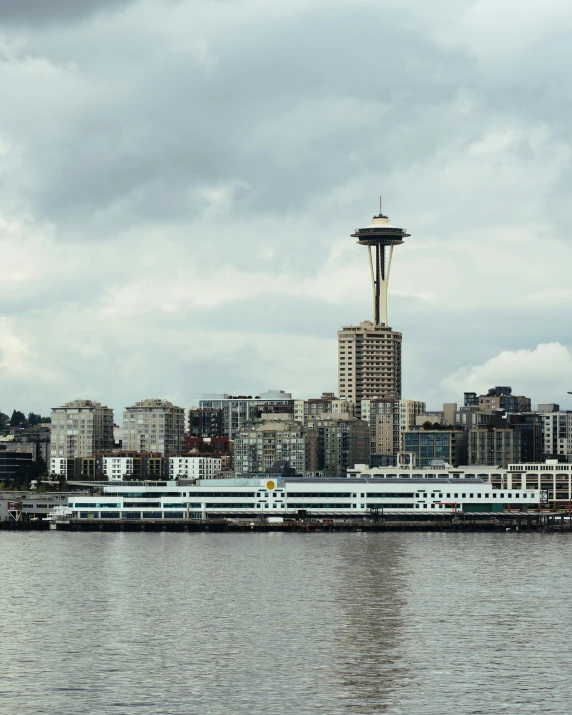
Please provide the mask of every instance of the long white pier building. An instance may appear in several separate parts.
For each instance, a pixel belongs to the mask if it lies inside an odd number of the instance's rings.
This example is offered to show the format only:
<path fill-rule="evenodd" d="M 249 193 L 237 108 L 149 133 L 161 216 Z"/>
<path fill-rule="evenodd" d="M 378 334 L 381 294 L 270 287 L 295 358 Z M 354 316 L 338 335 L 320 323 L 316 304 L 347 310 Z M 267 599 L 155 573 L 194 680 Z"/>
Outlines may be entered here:
<path fill-rule="evenodd" d="M 541 491 L 536 489 L 520 489 L 500 490 L 478 478 L 458 479 L 438 476 L 430 480 L 421 478 L 337 478 L 331 479 L 286 477 L 202 479 L 189 483 L 173 481 L 150 484 L 139 482 L 101 483 L 101 495 L 69 495 L 68 506 L 75 519 L 203 519 L 214 517 L 263 515 L 269 517 L 296 517 L 302 515 L 321 517 L 336 516 L 341 517 L 364 516 L 379 512 L 387 515 L 396 514 L 501 512 L 507 509 L 520 511 L 541 508 Z"/>

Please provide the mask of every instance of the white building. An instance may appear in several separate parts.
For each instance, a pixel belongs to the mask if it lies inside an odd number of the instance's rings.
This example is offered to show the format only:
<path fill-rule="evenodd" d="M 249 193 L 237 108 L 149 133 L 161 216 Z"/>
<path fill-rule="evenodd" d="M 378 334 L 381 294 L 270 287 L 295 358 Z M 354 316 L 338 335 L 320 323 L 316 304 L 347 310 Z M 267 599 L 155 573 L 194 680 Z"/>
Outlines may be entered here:
<path fill-rule="evenodd" d="M 184 435 L 184 408 L 175 406 L 167 400 L 155 399 L 146 399 L 124 409 L 123 436 L 123 451 L 152 452 L 158 452 L 165 456 L 182 450 Z"/>
<path fill-rule="evenodd" d="M 90 457 L 99 452 L 110 451 L 114 448 L 113 427 L 113 410 L 97 402 L 89 400 L 76 400 L 64 404 L 62 407 L 53 408 L 51 414 L 51 457 L 57 458 Z"/>
<path fill-rule="evenodd" d="M 280 478 L 256 478 L 201 480 L 195 485 L 178 485 L 175 480 L 161 486 L 105 485 L 103 495 L 78 496 L 70 494 L 68 504 L 77 519 L 163 519 L 206 518 L 210 516 L 248 516 L 262 514 L 269 516 L 298 516 L 302 513 L 320 517 L 336 517 L 368 516 L 380 509 L 385 514 L 429 514 L 462 512 L 471 513 L 502 512 L 507 506 L 514 509 L 539 508 L 540 492 L 536 490 L 516 490 L 502 492 L 478 479 L 453 479 L 442 477 L 433 480 L 419 479 L 312 479 L 284 477 Z"/>
<path fill-rule="evenodd" d="M 187 456 L 183 457 L 169 457 L 169 473 L 170 479 L 175 479 L 180 477 L 192 479 L 215 479 L 222 470 L 222 460 L 219 458 L 194 456 Z"/>
<path fill-rule="evenodd" d="M 109 480 L 121 480 L 125 477 L 132 477 L 134 470 L 134 461 L 132 457 L 108 456 L 110 457 L 103 457 L 101 468 L 103 477 Z"/>
<path fill-rule="evenodd" d="M 544 448 L 543 447 L 544 454 L 552 457 L 563 456 L 572 456 L 572 411 L 552 411 L 548 412 L 541 412 L 542 420 Z"/>
<path fill-rule="evenodd" d="M 444 462 L 436 463 L 431 466 L 422 468 L 409 464 L 401 464 L 397 467 L 379 467 L 371 468 L 367 465 L 358 465 L 353 469 L 348 470 L 348 477 L 396 479 L 426 479 L 449 478 L 454 480 L 473 479 L 481 479 L 496 490 L 512 492 L 514 490 L 534 490 L 542 493 L 542 500 L 554 507 L 567 509 L 572 502 L 572 463 L 560 463 L 555 460 L 548 460 L 540 464 L 509 464 L 507 469 L 499 467 L 476 465 L 454 467 Z"/>

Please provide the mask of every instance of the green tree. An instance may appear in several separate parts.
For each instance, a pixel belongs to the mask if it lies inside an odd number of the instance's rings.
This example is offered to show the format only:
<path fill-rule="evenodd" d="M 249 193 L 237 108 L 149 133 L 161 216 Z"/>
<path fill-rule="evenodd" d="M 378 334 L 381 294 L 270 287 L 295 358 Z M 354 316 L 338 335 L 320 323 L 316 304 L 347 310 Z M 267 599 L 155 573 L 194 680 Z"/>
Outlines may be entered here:
<path fill-rule="evenodd" d="M 17 410 L 13 410 L 12 416 L 10 422 L 11 427 L 19 426 L 24 424 L 26 420 L 25 414 Z"/>

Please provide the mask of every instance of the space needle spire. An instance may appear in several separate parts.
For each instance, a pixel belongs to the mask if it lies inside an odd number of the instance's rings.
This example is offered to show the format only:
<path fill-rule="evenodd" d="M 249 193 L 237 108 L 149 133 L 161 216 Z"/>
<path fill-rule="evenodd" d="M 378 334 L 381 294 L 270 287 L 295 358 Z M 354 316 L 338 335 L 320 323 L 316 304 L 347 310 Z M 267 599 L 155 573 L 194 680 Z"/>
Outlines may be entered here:
<path fill-rule="evenodd" d="M 402 244 L 404 238 L 411 236 L 402 229 L 390 224 L 389 218 L 382 213 L 382 200 L 380 195 L 380 207 L 379 214 L 373 217 L 371 223 L 368 227 L 356 229 L 352 236 L 358 239 L 358 243 L 368 247 L 373 296 L 373 319 L 374 325 L 388 325 L 387 303 L 388 285 L 394 246 Z"/>

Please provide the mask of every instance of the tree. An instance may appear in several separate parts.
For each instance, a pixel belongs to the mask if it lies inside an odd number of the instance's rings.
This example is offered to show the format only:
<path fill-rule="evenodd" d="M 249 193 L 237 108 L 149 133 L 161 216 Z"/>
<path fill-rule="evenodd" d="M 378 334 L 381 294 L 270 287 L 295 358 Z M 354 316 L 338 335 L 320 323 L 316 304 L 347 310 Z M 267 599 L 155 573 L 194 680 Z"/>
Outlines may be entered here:
<path fill-rule="evenodd" d="M 17 410 L 13 410 L 12 416 L 10 422 L 10 426 L 13 427 L 22 425 L 26 420 L 25 414 Z"/>

